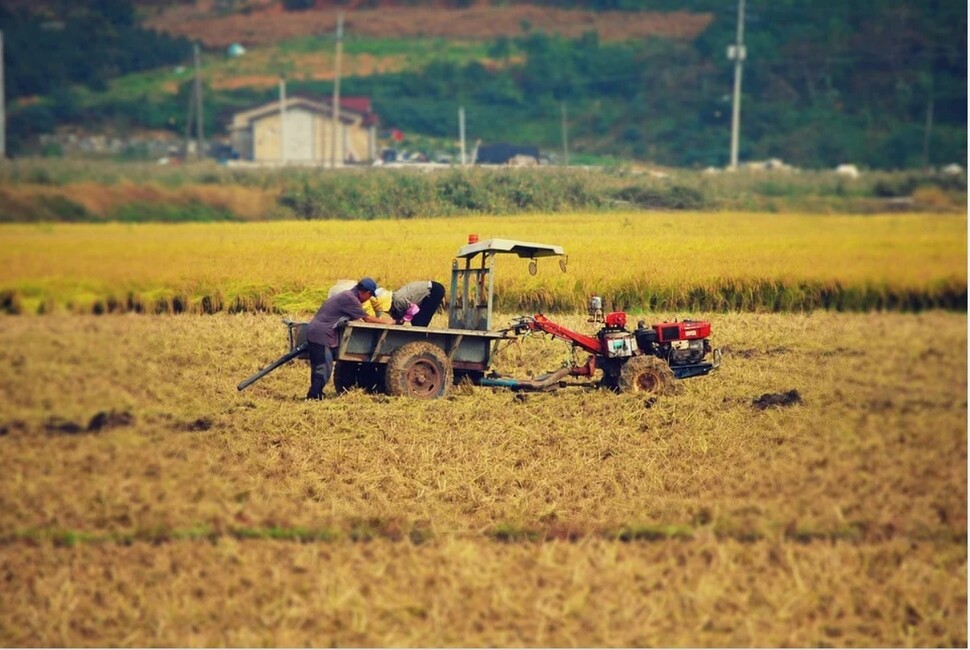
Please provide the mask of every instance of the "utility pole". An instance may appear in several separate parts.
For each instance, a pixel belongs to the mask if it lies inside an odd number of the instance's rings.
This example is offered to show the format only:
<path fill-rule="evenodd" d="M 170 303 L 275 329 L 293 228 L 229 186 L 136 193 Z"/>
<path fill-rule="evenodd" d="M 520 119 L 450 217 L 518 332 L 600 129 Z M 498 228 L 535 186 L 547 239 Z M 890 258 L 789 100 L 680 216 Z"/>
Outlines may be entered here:
<path fill-rule="evenodd" d="M 194 125 L 195 115 L 195 89 L 193 84 L 192 90 L 189 94 L 189 102 L 186 121 L 184 142 L 183 149 L 183 160 L 187 161 L 190 153 L 192 138 L 192 130 Z"/>
<path fill-rule="evenodd" d="M 743 61 L 746 57 L 746 51 L 743 43 L 744 21 L 744 0 L 739 0 L 738 9 L 737 36 L 736 44 L 728 47 L 727 55 L 729 60 L 735 60 L 735 68 L 732 113 L 731 145 L 730 158 L 730 169 L 736 169 L 738 165 L 738 157 L 740 122 L 740 111 L 742 72 Z"/>
<path fill-rule="evenodd" d="M 466 163 L 465 124 L 464 106 L 459 106 L 459 125 L 460 147 L 460 158 L 461 166 L 465 167 Z"/>
<path fill-rule="evenodd" d="M 195 73 L 194 90 L 196 111 L 197 127 L 197 158 L 200 160 L 204 158 L 205 150 L 205 143 L 203 129 L 203 109 L 202 86 L 200 68 L 200 53 L 198 43 L 194 43 L 194 61 Z"/>
<path fill-rule="evenodd" d="M 6 157 L 6 139 L 5 132 L 6 128 L 5 115 L 4 74 L 3 41 L 3 34 L 0 30 L 0 160 Z"/>
<path fill-rule="evenodd" d="M 927 104 L 923 146 L 922 154 L 924 167 L 928 169 L 930 166 L 930 146 L 931 134 L 933 126 L 933 122 L 934 102 L 932 93 Z"/>
<path fill-rule="evenodd" d="M 331 142 L 331 168 L 336 168 L 337 164 L 337 141 L 339 129 L 340 93 L 341 62 L 343 43 L 343 12 L 338 12 L 336 39 L 335 70 L 335 76 L 332 106 L 333 112 Z"/>
<path fill-rule="evenodd" d="M 285 75 L 281 74 L 279 84 L 280 125 L 280 160 L 284 165 L 286 162 L 286 84 Z"/>
<path fill-rule="evenodd" d="M 569 166 L 568 141 L 567 114 L 566 104 L 565 100 L 561 104 L 562 137 L 564 162 L 564 166 Z"/>

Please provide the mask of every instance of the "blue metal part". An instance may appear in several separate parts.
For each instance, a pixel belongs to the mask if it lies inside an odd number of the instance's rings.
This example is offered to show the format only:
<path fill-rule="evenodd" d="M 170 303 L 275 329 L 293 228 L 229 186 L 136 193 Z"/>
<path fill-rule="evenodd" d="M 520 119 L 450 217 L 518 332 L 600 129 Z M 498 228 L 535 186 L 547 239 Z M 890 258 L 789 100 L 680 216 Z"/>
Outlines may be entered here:
<path fill-rule="evenodd" d="M 670 366 L 676 379 L 683 379 L 707 374 L 721 365 L 722 359 L 722 352 L 720 348 L 715 348 L 712 352 L 712 362 L 708 362 L 683 366 Z"/>
<path fill-rule="evenodd" d="M 670 366 L 676 379 L 683 379 L 707 374 L 717 366 L 711 363 L 700 363 L 702 364 L 697 364 L 682 366 Z"/>
<path fill-rule="evenodd" d="M 509 388 L 513 389 L 521 387 L 521 382 L 518 380 L 510 378 L 494 378 L 484 377 L 479 380 L 479 385 L 484 386 Z"/>

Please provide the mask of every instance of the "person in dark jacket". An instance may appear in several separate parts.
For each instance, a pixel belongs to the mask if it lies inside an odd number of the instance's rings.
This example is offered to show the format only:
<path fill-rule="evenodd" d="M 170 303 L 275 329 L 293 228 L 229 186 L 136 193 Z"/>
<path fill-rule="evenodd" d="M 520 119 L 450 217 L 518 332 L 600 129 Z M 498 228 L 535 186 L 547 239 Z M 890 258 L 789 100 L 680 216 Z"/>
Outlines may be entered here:
<path fill-rule="evenodd" d="M 401 324 L 409 321 L 413 326 L 427 327 L 435 313 L 442 303 L 445 295 L 445 290 L 443 285 L 435 281 L 429 280 L 422 280 L 409 283 L 393 292 L 389 313 L 396 323 Z"/>
<path fill-rule="evenodd" d="M 323 303 L 307 327 L 307 339 L 309 344 L 310 364 L 310 385 L 306 399 L 319 400 L 323 398 L 323 390 L 332 375 L 334 360 L 339 342 L 338 327 L 349 320 L 361 320 L 374 323 L 391 323 L 390 319 L 368 316 L 361 304 L 371 299 L 378 286 L 372 278 L 364 277 L 351 289 L 336 293 Z"/>

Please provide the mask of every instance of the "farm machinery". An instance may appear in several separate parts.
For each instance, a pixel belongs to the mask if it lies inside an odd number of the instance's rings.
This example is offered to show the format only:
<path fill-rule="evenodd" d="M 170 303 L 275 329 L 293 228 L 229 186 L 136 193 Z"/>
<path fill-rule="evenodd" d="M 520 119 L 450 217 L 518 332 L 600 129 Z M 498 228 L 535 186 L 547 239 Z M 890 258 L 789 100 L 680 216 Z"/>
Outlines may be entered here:
<path fill-rule="evenodd" d="M 619 311 L 604 314 L 602 298 L 593 295 L 589 303 L 589 322 L 602 325 L 596 335 L 586 335 L 557 324 L 541 313 L 515 318 L 508 327 L 497 329 L 492 326 L 495 258 L 504 253 L 530 259 L 529 272 L 535 275 L 539 258 L 558 257 L 561 270 L 565 273 L 568 261 L 562 247 L 503 239 L 478 240 L 470 235 L 468 244 L 460 248 L 453 262 L 447 328 L 421 327 L 352 321 L 342 325 L 333 376 L 338 393 L 354 388 L 420 398 L 436 398 L 445 395 L 452 384 L 465 379 L 477 385 L 505 388 L 518 391 L 549 390 L 563 386 L 567 377 L 584 378 L 590 384 L 598 371 L 602 373 L 597 385 L 621 392 L 664 393 L 678 380 L 707 374 L 721 364 L 721 352 L 710 345 L 711 324 L 694 320 L 664 322 L 648 326 L 641 320 L 632 331 L 627 328 L 627 313 Z M 566 342 L 588 354 L 586 362 L 525 380 L 490 372 L 490 362 L 500 345 L 534 334 L 545 334 Z M 279 367 L 295 359 L 308 359 L 305 329 L 308 323 L 285 320 L 289 336 L 289 352 L 237 385 L 240 391 Z"/>
<path fill-rule="evenodd" d="M 511 323 L 510 329 L 516 335 L 525 335 L 536 332 L 550 335 L 588 353 L 586 364 L 564 368 L 536 379 L 522 380 L 498 377 L 484 377 L 480 383 L 523 390 L 552 388 L 568 376 L 592 378 L 597 370 L 603 371 L 599 386 L 623 392 L 663 393 L 669 390 L 675 380 L 707 374 L 721 364 L 721 351 L 711 347 L 709 338 L 711 329 L 710 322 L 691 320 L 667 322 L 647 326 L 644 321 L 639 321 L 635 330 L 631 331 L 626 328 L 627 316 L 626 312 L 611 312 L 602 318 L 603 326 L 595 336 L 585 335 L 557 324 L 542 314 L 519 317 Z M 598 322 L 602 303 L 601 298 L 595 296 L 590 299 L 590 322 Z"/>

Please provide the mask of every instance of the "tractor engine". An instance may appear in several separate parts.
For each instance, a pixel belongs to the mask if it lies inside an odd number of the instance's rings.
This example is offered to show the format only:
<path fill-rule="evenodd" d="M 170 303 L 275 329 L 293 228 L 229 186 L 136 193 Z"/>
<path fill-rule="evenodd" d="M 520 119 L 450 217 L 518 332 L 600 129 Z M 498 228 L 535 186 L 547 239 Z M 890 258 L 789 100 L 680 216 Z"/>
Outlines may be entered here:
<path fill-rule="evenodd" d="M 634 333 L 637 344 L 643 352 L 665 359 L 673 367 L 700 364 L 711 351 L 709 339 L 711 328 L 710 323 L 704 321 L 684 320 L 685 321 L 666 322 L 647 327 L 644 322 L 640 321 Z"/>
<path fill-rule="evenodd" d="M 626 312 L 611 312 L 605 316 L 604 326 L 598 334 L 605 358 L 624 358 L 633 356 L 639 352 L 638 343 L 634 334 L 626 330 Z"/>

